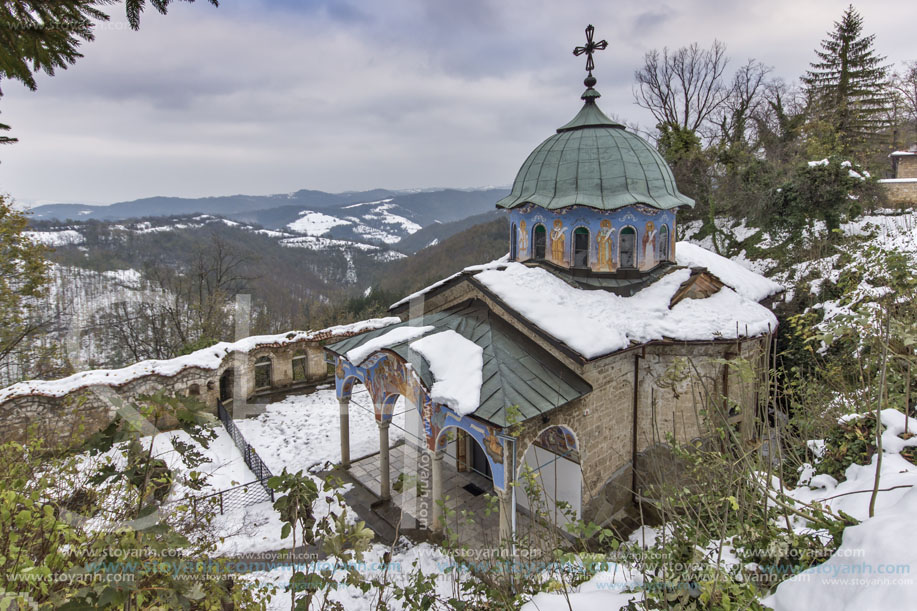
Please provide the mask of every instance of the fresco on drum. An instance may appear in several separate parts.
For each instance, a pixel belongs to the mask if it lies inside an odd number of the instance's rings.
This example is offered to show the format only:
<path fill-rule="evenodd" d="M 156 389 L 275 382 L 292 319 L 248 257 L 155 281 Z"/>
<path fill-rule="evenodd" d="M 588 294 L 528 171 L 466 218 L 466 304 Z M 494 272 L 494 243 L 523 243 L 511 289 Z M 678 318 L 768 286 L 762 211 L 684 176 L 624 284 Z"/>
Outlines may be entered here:
<path fill-rule="evenodd" d="M 615 272 L 631 261 L 635 261 L 634 268 L 645 271 L 664 261 L 674 261 L 675 239 L 675 210 L 662 210 L 639 204 L 611 211 L 603 211 L 585 206 L 574 206 L 557 210 L 548 210 L 531 204 L 510 210 L 511 238 L 511 251 L 519 262 L 533 258 L 535 227 L 544 227 L 547 239 L 544 257 L 548 260 L 563 267 L 585 267 L 597 272 Z"/>

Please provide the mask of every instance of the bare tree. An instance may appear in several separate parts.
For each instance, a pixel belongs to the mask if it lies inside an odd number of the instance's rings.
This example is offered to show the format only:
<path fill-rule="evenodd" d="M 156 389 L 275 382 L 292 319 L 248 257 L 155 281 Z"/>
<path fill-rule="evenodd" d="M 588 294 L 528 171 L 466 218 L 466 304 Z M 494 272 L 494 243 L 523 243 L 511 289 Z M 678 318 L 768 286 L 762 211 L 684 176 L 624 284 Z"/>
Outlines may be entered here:
<path fill-rule="evenodd" d="M 245 275 L 245 269 L 252 257 L 231 247 L 215 233 L 209 241 L 195 250 L 186 269 L 175 270 L 172 265 L 159 265 L 145 269 L 145 275 L 157 293 L 156 298 L 148 303 L 117 308 L 110 315 L 119 342 L 129 350 L 134 358 L 169 358 L 200 343 L 214 341 L 229 334 L 226 312 L 235 296 L 246 288 L 250 278 Z"/>
<path fill-rule="evenodd" d="M 755 59 L 750 59 L 735 72 L 727 95 L 715 116 L 719 138 L 728 145 L 754 141 L 756 124 L 754 118 L 766 103 L 764 94 L 768 83 L 767 77 L 771 69 Z"/>
<path fill-rule="evenodd" d="M 897 102 L 901 104 L 903 113 L 912 124 L 913 126 L 915 137 L 917 137 L 917 60 L 906 64 L 905 70 L 901 73 L 896 73 L 892 79 L 892 85 L 893 89 L 896 94 Z"/>
<path fill-rule="evenodd" d="M 652 113 L 658 124 L 673 128 L 698 132 L 729 97 L 730 88 L 723 82 L 727 61 L 725 44 L 715 40 L 709 49 L 701 49 L 697 43 L 671 51 L 665 47 L 661 53 L 655 49 L 646 53 L 643 67 L 634 73 L 637 83 L 634 92 L 635 102 Z"/>

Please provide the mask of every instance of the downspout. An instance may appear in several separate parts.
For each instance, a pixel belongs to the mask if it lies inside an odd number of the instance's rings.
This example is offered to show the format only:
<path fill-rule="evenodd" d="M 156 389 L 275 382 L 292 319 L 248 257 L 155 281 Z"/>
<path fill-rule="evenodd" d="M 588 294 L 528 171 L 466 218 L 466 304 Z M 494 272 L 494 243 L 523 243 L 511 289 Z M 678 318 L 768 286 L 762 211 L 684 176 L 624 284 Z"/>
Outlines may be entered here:
<path fill-rule="evenodd" d="M 639 381 L 639 360 L 645 358 L 645 345 L 639 354 L 635 352 L 634 357 L 633 393 L 632 418 L 632 480 L 631 484 L 632 492 L 632 502 L 637 505 L 637 453 L 638 425 L 638 405 L 639 393 L 638 389 Z"/>

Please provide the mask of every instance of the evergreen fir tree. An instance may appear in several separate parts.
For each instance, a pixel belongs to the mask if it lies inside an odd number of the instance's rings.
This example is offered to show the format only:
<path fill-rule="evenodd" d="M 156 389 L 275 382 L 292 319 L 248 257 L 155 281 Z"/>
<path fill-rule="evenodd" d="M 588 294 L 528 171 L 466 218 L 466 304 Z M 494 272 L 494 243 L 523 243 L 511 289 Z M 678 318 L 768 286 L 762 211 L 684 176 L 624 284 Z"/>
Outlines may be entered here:
<path fill-rule="evenodd" d="M 886 107 L 888 103 L 887 78 L 889 66 L 885 65 L 885 57 L 877 55 L 873 46 L 875 35 L 863 36 L 863 19 L 851 4 L 816 52 L 818 59 L 802 79 L 808 96 L 813 119 L 829 124 L 837 137 L 838 154 L 853 157 L 860 157 L 867 152 L 871 143 L 887 122 Z"/>

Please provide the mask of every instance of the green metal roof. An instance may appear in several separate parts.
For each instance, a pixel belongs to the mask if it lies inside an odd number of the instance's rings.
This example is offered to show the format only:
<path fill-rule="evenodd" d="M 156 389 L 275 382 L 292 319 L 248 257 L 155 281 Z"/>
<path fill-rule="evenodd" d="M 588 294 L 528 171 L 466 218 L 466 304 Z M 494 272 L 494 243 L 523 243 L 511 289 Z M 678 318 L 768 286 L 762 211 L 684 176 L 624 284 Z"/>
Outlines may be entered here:
<path fill-rule="evenodd" d="M 597 92 L 590 88 L 583 96 L 585 104 L 576 116 L 532 152 L 519 170 L 510 195 L 497 202 L 497 207 L 510 208 L 530 203 L 549 209 L 556 209 L 576 205 L 584 205 L 603 210 L 611 210 L 639 203 L 663 209 L 694 205 L 694 201 L 678 191 L 671 171 L 664 159 L 649 143 L 606 116 L 595 103 Z"/>
<path fill-rule="evenodd" d="M 509 425 L 507 409 L 518 405 L 523 420 L 530 419 L 562 406 L 592 391 L 591 386 L 574 372 L 494 313 L 481 300 L 470 300 L 445 310 L 427 314 L 422 317 L 348 338 L 325 347 L 331 352 L 343 356 L 350 350 L 399 326 L 434 326 L 435 330 L 426 335 L 450 329 L 483 348 L 483 381 L 480 405 L 472 415 L 501 427 Z M 409 355 L 408 341 L 387 347 L 409 362 L 417 358 L 417 354 Z M 418 373 L 428 390 L 434 381 L 427 362 L 421 358 Z"/>

